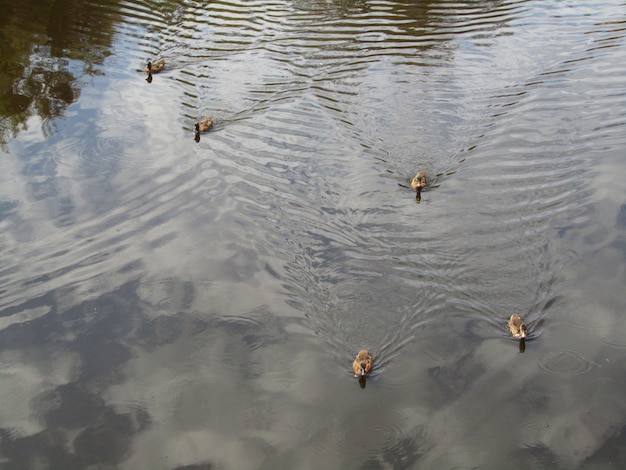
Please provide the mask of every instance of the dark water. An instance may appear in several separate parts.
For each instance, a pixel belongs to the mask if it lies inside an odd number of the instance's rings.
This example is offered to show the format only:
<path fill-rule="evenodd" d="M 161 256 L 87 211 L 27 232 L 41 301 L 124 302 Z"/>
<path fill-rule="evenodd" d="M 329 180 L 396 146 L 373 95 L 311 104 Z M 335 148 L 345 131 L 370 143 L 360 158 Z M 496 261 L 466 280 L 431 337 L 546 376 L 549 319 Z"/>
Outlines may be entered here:
<path fill-rule="evenodd" d="M 626 465 L 626 317 L 626 184 L 626 4 L 619 0 L 423 2 L 370 1 L 138 2 L 0 2 L 0 84 L 0 468 L 5 469 L 340 469 L 610 469 Z M 360 347 L 372 350 L 376 367 L 363 390 L 350 372 L 350 362 Z M 518 342 L 506 336 L 505 321 L 513 311 L 522 314 L 532 334 L 522 355 Z M 407 184 L 418 169 L 430 173 L 430 186 L 418 202 Z M 193 122 L 210 115 L 217 122 L 214 130 L 193 141 Z M 145 61 L 165 57 L 166 69 L 145 82 Z"/>

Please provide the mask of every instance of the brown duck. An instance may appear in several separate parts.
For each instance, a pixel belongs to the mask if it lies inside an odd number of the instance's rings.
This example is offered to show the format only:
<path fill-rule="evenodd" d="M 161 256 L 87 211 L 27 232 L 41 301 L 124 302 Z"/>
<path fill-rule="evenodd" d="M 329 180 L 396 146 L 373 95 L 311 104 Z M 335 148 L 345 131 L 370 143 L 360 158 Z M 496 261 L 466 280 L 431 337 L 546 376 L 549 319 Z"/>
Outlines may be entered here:
<path fill-rule="evenodd" d="M 371 355 L 369 351 L 364 349 L 359 351 L 352 365 L 353 370 L 354 374 L 360 377 L 364 377 L 371 372 L 373 364 Z"/>
<path fill-rule="evenodd" d="M 144 70 L 145 72 L 150 74 L 153 73 L 157 73 L 161 71 L 164 67 L 165 65 L 165 59 L 161 58 L 154 62 L 152 62 L 148 61 L 146 66 Z"/>
<path fill-rule="evenodd" d="M 527 328 L 520 316 L 514 312 L 511 316 L 507 324 L 513 337 L 518 339 L 522 339 L 526 338 L 527 334 Z"/>
<path fill-rule="evenodd" d="M 426 187 L 427 183 L 426 174 L 424 171 L 419 171 L 412 180 L 411 183 L 411 187 L 419 193 L 422 189 Z"/>
<path fill-rule="evenodd" d="M 195 124 L 195 132 L 197 133 L 201 133 L 209 131 L 213 126 L 213 120 L 210 118 L 205 118 Z"/>

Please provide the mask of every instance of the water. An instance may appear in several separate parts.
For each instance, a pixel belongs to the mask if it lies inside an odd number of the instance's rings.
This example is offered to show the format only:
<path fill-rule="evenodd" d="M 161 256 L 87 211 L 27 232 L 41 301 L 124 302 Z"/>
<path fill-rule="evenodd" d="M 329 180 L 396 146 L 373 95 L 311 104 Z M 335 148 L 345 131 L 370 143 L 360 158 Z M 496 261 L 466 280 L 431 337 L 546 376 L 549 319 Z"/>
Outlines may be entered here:
<path fill-rule="evenodd" d="M 283 468 L 427 469 L 494 468 L 574 469 L 621 468 L 624 462 L 625 247 L 626 7 L 618 1 L 423 2 L 180 2 L 2 3 L 0 213 L 0 459 L 2 468 L 238 469 Z M 372 350 L 375 361 L 374 373 L 361 385 L 350 373 L 351 360 L 361 347 Z M 523 348 L 506 334 L 506 318 L 515 311 L 525 317 L 531 336 Z M 418 169 L 428 171 L 430 186 L 418 200 L 407 184 Z M 194 142 L 193 123 L 208 115 L 217 121 L 214 129 Z M 166 69 L 146 82 L 145 62 L 165 57 Z"/>

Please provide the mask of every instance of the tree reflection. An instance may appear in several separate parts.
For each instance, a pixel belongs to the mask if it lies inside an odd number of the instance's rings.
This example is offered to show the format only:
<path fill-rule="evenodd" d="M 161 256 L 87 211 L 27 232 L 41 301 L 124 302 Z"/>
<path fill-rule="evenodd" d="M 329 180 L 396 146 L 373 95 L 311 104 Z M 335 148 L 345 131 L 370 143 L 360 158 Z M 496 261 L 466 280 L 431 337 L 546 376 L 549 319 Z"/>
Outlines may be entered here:
<path fill-rule="evenodd" d="M 0 21 L 0 40 L 3 46 L 0 50 L 0 89 L 4 91 L 0 96 L 0 144 L 6 144 L 8 138 L 27 128 L 29 117 L 39 116 L 44 123 L 62 115 L 67 107 L 79 97 L 81 87 L 80 76 L 100 74 L 103 63 L 111 45 L 114 25 L 118 18 L 115 7 L 118 2 L 113 0 L 108 6 L 76 0 L 52 0 L 35 2 L 31 0 L 22 2 L 2 2 L 3 15 Z"/>

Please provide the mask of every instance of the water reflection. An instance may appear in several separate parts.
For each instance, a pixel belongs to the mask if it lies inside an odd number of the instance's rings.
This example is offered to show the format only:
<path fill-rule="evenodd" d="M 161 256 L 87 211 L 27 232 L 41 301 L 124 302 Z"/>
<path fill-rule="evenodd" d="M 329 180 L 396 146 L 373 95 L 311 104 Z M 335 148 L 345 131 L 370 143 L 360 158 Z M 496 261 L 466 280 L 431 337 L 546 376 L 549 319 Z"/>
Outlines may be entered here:
<path fill-rule="evenodd" d="M 358 382 L 361 389 L 365 389 L 367 380 L 365 376 L 359 376 L 358 378 Z"/>
<path fill-rule="evenodd" d="M 618 3 L 547 5 L 524 1 L 444 2 L 389 2 L 201 3 L 183 1 L 151 3 L 54 3 L 9 5 L 0 25 L 3 40 L 1 81 L 10 92 L 1 97 L 3 154 L 0 190 L 1 257 L 0 278 L 0 452 L 13 466 L 155 468 L 500 468 L 511 462 L 530 468 L 584 468 L 605 463 L 614 455 L 623 418 L 622 321 L 624 202 L 623 183 L 624 11 Z M 369 378 L 355 381 L 348 366 L 359 348 L 371 350 L 377 363 Z M 528 344 L 507 337 L 505 320 L 518 310 L 531 329 Z M 206 115 L 218 118 L 220 130 L 194 143 L 188 137 L 194 121 Z M 145 87 L 142 64 L 163 56 L 168 74 Z M 409 181 L 422 168 L 434 177 L 416 199 Z"/>
<path fill-rule="evenodd" d="M 44 123 L 50 123 L 43 128 L 45 133 L 53 132 L 52 119 L 63 116 L 67 107 L 79 98 L 84 77 L 103 73 L 104 61 L 110 52 L 115 24 L 121 18 L 116 11 L 120 2 L 112 2 L 105 5 L 67 0 L 52 2 L 22 2 L 3 5 L 4 17 L 1 29 L 4 44 L 1 53 L 1 60 L 4 65 L 0 80 L 5 93 L 0 110 L 0 143 L 5 144 L 10 135 L 15 137 L 20 130 L 26 129 L 30 117 L 39 116 Z"/>

